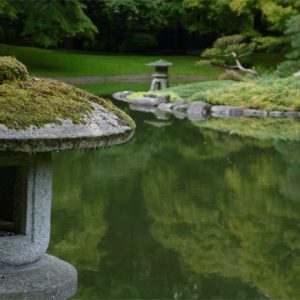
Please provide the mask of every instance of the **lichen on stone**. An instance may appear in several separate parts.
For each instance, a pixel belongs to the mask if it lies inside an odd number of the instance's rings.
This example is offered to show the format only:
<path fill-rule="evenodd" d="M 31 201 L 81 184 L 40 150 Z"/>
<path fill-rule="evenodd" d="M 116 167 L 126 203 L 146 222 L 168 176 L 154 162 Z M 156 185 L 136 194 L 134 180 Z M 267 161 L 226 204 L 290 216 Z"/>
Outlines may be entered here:
<path fill-rule="evenodd" d="M 20 130 L 25 129 L 31 126 L 41 127 L 46 124 L 52 123 L 59 124 L 61 119 L 69 119 L 76 124 L 83 124 L 86 116 L 93 111 L 93 103 L 97 103 L 118 116 L 122 125 L 127 125 L 135 129 L 135 123 L 129 116 L 109 102 L 99 97 L 80 89 L 58 81 L 45 79 L 35 79 L 30 77 L 26 80 L 20 81 L 7 82 L 0 85 L 0 124 L 4 124 L 8 128 Z"/>
<path fill-rule="evenodd" d="M 0 84 L 7 82 L 9 82 L 21 80 L 26 80 L 30 77 L 29 76 L 26 66 L 20 62 L 15 58 L 10 56 L 0 56 Z"/>

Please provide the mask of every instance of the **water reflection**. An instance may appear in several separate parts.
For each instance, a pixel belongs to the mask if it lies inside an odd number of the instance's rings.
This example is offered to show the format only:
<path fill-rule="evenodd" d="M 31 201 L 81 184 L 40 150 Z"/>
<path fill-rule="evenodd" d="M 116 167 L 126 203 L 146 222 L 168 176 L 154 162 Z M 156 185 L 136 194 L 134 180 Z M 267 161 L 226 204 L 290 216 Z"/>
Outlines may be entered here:
<path fill-rule="evenodd" d="M 240 138 L 197 128 L 187 121 L 172 120 L 172 126 L 156 128 L 144 123 L 144 119 L 149 117 L 148 113 L 131 112 L 139 125 L 135 138 L 126 145 L 101 151 L 87 152 L 59 153 L 54 156 L 54 197 L 52 239 L 50 252 L 74 264 L 79 272 L 79 289 L 76 299 L 139 299 L 143 298 L 168 299 L 256 299 L 273 298 L 296 299 L 300 297 L 300 217 L 299 184 L 300 174 L 299 143 L 280 143 Z"/>

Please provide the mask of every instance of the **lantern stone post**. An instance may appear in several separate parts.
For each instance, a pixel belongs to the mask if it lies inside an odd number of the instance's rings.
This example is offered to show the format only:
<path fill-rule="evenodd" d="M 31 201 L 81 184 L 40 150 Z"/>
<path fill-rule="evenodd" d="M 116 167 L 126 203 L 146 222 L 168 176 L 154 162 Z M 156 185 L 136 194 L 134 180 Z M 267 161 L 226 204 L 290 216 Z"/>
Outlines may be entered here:
<path fill-rule="evenodd" d="M 95 149 L 125 142 L 133 136 L 135 126 L 133 121 L 125 114 L 110 104 L 106 104 L 105 100 L 65 84 L 44 79 L 34 79 L 27 76 L 20 78 L 7 78 L 2 83 L 0 77 L 0 107 L 2 115 L 6 113 L 11 118 L 4 118 L 0 116 L 0 264 L 0 300 L 15 299 L 67 299 L 75 294 L 77 286 L 77 272 L 73 266 L 55 257 L 46 254 L 50 235 L 50 225 L 52 186 L 52 174 L 51 151 L 78 149 Z M 66 111 L 64 101 L 70 104 L 71 99 L 75 109 L 71 114 L 73 107 Z M 50 117 L 53 104 L 59 117 Z M 45 120 L 41 119 L 42 113 L 39 109 L 45 109 Z M 8 59 L 9 64 L 15 59 Z M 0 56 L 0 66 L 3 61 Z M 13 89 L 13 94 L 9 93 Z"/>
<path fill-rule="evenodd" d="M 156 73 L 152 74 L 152 80 L 151 84 L 150 91 L 153 91 L 167 88 L 168 86 L 169 88 L 168 73 L 168 68 L 174 65 L 171 63 L 163 60 L 159 60 L 154 62 L 146 64 L 148 66 L 154 66 L 155 68 L 155 72 Z"/>

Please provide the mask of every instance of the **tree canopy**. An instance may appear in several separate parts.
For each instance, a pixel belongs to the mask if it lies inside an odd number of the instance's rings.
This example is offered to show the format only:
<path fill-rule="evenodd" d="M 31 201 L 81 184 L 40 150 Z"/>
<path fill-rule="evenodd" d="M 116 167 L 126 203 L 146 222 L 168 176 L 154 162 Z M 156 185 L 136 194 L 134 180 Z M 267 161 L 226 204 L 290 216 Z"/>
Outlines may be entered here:
<path fill-rule="evenodd" d="M 287 29 L 285 30 L 285 34 L 289 37 L 292 51 L 286 56 L 287 60 L 286 62 L 282 63 L 279 67 L 279 71 L 280 71 L 284 72 L 285 71 L 295 72 L 300 70 L 300 15 L 296 15 L 298 16 L 294 16 L 287 21 L 286 25 Z"/>
<path fill-rule="evenodd" d="M 2 42 L 9 42 L 35 45 L 45 47 L 58 47 L 70 42 L 73 47 L 97 50 L 120 51 L 137 51 L 163 50 L 180 51 L 204 48 L 211 45 L 214 40 L 225 35 L 241 34 L 255 39 L 262 50 L 273 50 L 282 45 L 287 40 L 282 37 L 286 21 L 299 13 L 300 1 L 288 0 L 218 0 L 212 1 L 200 0 L 61 0 L 24 1 L 10 0 L 0 0 L 0 21 Z"/>

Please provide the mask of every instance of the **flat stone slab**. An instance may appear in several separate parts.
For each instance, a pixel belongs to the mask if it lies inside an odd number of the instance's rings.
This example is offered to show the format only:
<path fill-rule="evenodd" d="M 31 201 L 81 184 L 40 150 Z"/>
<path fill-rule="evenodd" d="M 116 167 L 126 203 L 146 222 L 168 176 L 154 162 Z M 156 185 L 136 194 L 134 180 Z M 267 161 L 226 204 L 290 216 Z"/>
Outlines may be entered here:
<path fill-rule="evenodd" d="M 289 112 L 284 112 L 283 115 L 285 117 L 291 118 L 300 117 L 300 112 L 294 111 L 287 111 Z"/>
<path fill-rule="evenodd" d="M 225 117 L 223 118 L 232 117 L 239 117 L 243 115 L 243 111 L 241 108 L 234 106 L 226 106 L 221 105 L 217 106 L 212 106 L 211 109 L 211 115 L 215 117 Z"/>
<path fill-rule="evenodd" d="M 174 103 L 160 103 L 162 104 L 158 105 L 158 109 L 163 112 L 172 113 L 172 109 L 174 105 Z"/>
<path fill-rule="evenodd" d="M 272 117 L 282 117 L 283 115 L 283 113 L 279 111 L 271 111 L 271 113 L 270 111 L 268 115 Z"/>
<path fill-rule="evenodd" d="M 77 271 L 73 266 L 53 256 L 45 255 L 42 259 L 32 264 L 19 267 L 0 267 L 0 300 L 9 300 L 14 299 L 25 300 L 51 300 L 55 299 L 60 300 L 68 299 L 76 293 L 77 285 Z"/>
<path fill-rule="evenodd" d="M 121 91 L 119 92 L 113 93 L 112 97 L 117 100 L 121 101 L 128 102 L 127 100 L 127 96 L 131 95 L 134 92 L 128 91 Z"/>
<path fill-rule="evenodd" d="M 211 107 L 212 106 L 204 102 L 199 101 L 195 101 L 188 105 L 187 112 L 188 119 L 193 120 L 202 120 L 206 118 L 204 117 L 207 117 L 210 111 Z"/>
<path fill-rule="evenodd" d="M 129 95 L 127 98 L 127 102 L 134 105 L 152 106 L 156 106 L 161 103 L 158 98 L 159 97 L 153 98 L 155 97 L 149 97 L 131 98 Z"/>
<path fill-rule="evenodd" d="M 171 96 L 162 94 L 163 95 L 147 94 L 146 93 L 142 96 L 144 97 L 134 98 L 130 97 L 131 94 L 130 94 L 126 96 L 125 94 L 126 101 L 131 104 L 135 105 L 152 106 L 156 106 L 162 103 L 165 103 L 170 101 L 170 97 Z"/>
<path fill-rule="evenodd" d="M 243 115 L 246 116 L 256 116 L 260 117 L 267 116 L 268 114 L 268 112 L 266 111 L 254 109 L 244 109 L 243 111 Z"/>
<path fill-rule="evenodd" d="M 47 124 L 40 128 L 33 126 L 25 130 L 21 130 L 9 129 L 0 123 L 0 151 L 29 152 L 47 152 L 55 150 L 84 149 L 89 149 L 103 147 L 123 143 L 132 137 L 134 130 L 128 125 L 124 124 L 124 121 L 117 115 L 100 105 L 93 103 L 94 109 L 91 113 L 84 118 L 84 124 L 75 124 L 70 120 L 60 120 L 62 125 L 52 124 Z"/>
<path fill-rule="evenodd" d="M 155 113 L 157 109 L 155 106 L 148 106 L 138 105 L 130 104 L 129 107 L 131 110 L 144 112 L 149 113 Z"/>

